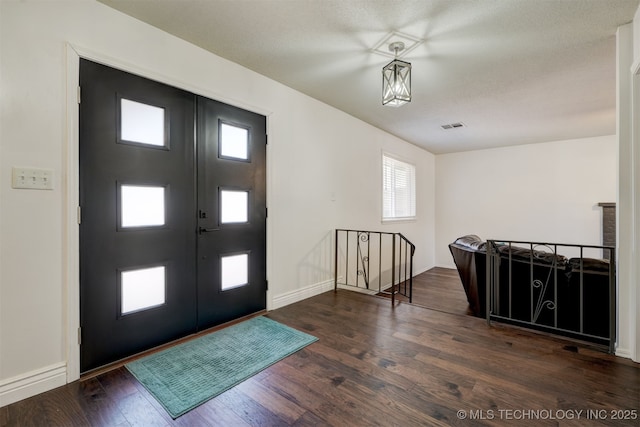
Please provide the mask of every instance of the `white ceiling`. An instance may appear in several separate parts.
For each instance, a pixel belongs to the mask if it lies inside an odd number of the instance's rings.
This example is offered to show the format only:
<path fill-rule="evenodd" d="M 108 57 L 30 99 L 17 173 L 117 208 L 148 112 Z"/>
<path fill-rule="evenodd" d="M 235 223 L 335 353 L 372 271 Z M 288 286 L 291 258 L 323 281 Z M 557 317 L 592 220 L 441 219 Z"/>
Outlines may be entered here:
<path fill-rule="evenodd" d="M 100 0 L 110 6 L 335 107 L 435 154 L 504 146 L 615 134 L 616 27 L 631 21 L 640 0 L 207 0 Z M 412 102 L 399 108 L 381 106 L 382 67 L 391 59 L 372 51 L 393 31 L 424 41 L 402 58 L 412 63 Z M 441 125 L 462 121 L 465 127 L 444 131 Z"/>

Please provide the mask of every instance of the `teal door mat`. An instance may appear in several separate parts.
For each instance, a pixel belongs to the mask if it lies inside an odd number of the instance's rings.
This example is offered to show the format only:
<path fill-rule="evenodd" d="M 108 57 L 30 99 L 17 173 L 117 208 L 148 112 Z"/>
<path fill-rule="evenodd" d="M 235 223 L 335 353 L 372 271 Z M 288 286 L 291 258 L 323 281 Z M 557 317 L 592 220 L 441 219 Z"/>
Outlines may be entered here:
<path fill-rule="evenodd" d="M 317 338 L 261 316 L 248 320 L 126 364 L 126 367 L 137 379 L 158 401 L 174 419 L 247 379 L 266 368 L 317 340 Z"/>

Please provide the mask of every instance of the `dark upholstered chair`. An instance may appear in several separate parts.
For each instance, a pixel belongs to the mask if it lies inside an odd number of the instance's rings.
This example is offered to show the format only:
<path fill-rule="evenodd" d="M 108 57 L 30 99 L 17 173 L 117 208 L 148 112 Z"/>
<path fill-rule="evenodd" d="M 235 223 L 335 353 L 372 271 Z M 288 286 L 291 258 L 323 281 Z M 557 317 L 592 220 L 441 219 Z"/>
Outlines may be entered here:
<path fill-rule="evenodd" d="M 466 294 L 469 307 L 474 315 L 478 317 L 485 317 L 486 307 L 486 258 L 485 243 L 477 235 L 468 235 L 459 238 L 448 246 L 452 255 L 461 279 L 462 284 Z"/>

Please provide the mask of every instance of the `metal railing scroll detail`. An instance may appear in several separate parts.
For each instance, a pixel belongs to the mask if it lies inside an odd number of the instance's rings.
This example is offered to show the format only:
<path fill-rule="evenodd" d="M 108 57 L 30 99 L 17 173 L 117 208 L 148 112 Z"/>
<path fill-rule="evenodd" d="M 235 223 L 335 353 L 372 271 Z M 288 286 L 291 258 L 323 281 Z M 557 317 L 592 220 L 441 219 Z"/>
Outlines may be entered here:
<path fill-rule="evenodd" d="M 334 280 L 334 290 L 342 287 L 373 294 L 380 294 L 390 296 L 393 305 L 397 294 L 407 297 L 412 303 L 413 265 L 413 258 L 416 246 L 400 233 L 343 229 L 335 229 L 334 265 L 335 269 Z"/>
<path fill-rule="evenodd" d="M 615 247 L 603 246 L 516 241 L 488 240 L 486 247 L 486 318 L 488 323 L 494 320 L 565 336 L 606 346 L 611 354 L 615 351 L 616 333 L 616 292 Z"/>

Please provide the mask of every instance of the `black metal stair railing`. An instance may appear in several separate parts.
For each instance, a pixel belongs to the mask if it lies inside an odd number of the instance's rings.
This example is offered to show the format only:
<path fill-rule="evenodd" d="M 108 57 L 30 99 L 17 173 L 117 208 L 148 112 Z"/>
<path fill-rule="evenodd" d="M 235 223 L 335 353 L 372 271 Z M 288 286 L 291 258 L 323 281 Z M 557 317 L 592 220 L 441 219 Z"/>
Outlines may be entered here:
<path fill-rule="evenodd" d="M 335 229 L 335 237 L 334 266 L 335 270 L 334 279 L 334 289 L 341 287 L 355 288 L 365 292 L 386 295 L 390 296 L 393 305 L 397 294 L 402 295 L 412 302 L 413 257 L 415 252 L 415 245 L 400 233 L 343 229 Z"/>
<path fill-rule="evenodd" d="M 606 246 L 520 241 L 506 241 L 488 240 L 486 247 L 486 318 L 488 323 L 494 320 L 574 338 L 606 346 L 611 354 L 615 352 L 616 334 L 616 259 L 615 248 Z"/>

